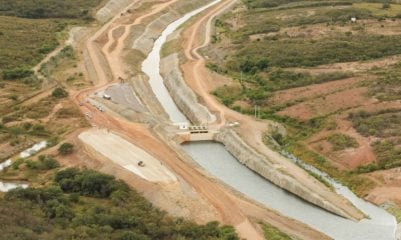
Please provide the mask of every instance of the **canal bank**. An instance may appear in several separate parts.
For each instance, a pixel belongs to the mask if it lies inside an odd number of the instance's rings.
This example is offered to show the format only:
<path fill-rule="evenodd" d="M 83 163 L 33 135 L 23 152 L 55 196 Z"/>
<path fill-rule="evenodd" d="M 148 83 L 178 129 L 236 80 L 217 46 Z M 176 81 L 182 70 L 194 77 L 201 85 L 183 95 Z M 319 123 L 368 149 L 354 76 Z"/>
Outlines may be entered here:
<path fill-rule="evenodd" d="M 393 217 L 382 210 L 374 206 L 365 207 L 361 204 L 356 206 L 360 208 L 365 212 L 371 207 L 379 213 L 372 216 L 371 220 L 366 219 L 356 222 L 337 216 L 306 202 L 290 193 L 284 191 L 265 179 L 256 174 L 240 163 L 238 160 L 228 153 L 224 146 L 212 142 L 204 143 L 191 143 L 183 146 L 184 150 L 198 163 L 212 175 L 227 184 L 231 186 L 236 190 L 270 208 L 275 209 L 287 216 L 291 217 L 307 224 L 318 230 L 323 232 L 335 239 L 369 239 L 373 240 L 380 239 L 394 239 L 395 222 Z M 171 33 L 192 16 L 193 16 L 211 6 L 202 7 L 200 11 L 194 12 L 169 25 L 163 33 L 161 37 L 157 39 L 151 53 L 145 61 L 142 70 L 150 76 L 150 84 L 156 96 L 173 122 L 179 122 L 188 121 L 178 108 L 165 87 L 159 72 L 155 66 L 160 66 L 160 50 L 167 37 Z M 216 165 L 208 165 L 205 163 L 222 164 L 222 166 Z M 219 168 L 222 172 L 213 172 Z M 216 4 L 220 1 L 216 1 L 211 4 Z M 247 190 L 254 189 L 253 193 Z M 263 192 L 264 189 L 269 189 L 269 191 Z M 274 188 L 275 190 L 274 194 L 271 194 Z M 282 197 L 278 197 L 280 192 Z M 234 169 L 230 168 L 235 165 Z M 149 66 L 153 66 L 151 70 Z M 239 179 L 239 183 L 235 181 Z"/>

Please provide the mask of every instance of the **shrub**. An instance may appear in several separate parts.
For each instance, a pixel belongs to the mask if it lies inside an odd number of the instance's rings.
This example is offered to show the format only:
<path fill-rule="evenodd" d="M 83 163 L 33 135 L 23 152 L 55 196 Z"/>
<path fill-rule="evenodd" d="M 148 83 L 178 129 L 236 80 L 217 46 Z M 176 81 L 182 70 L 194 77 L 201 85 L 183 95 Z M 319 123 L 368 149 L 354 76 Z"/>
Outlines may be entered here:
<path fill-rule="evenodd" d="M 378 141 L 373 143 L 372 145 L 375 152 L 379 161 L 379 168 L 387 169 L 401 166 L 401 149 L 395 146 L 395 143 L 392 142 L 388 140 L 384 140 L 382 141 Z"/>
<path fill-rule="evenodd" d="M 30 76 L 33 75 L 33 71 L 27 68 L 21 67 L 22 68 L 17 68 L 9 70 L 4 70 L 3 73 L 3 79 L 8 80 L 12 80 L 25 78 Z"/>
<path fill-rule="evenodd" d="M 332 144 L 333 148 L 333 150 L 337 151 L 338 150 L 343 150 L 347 148 L 355 148 L 359 146 L 358 142 L 353 138 L 350 136 L 338 133 L 336 133 L 331 135 L 326 139 Z"/>
<path fill-rule="evenodd" d="M 382 9 L 387 9 L 391 8 L 391 7 L 390 3 L 387 2 L 382 4 Z"/>
<path fill-rule="evenodd" d="M 69 95 L 67 91 L 64 88 L 58 87 L 57 88 L 53 90 L 52 95 L 53 97 L 58 98 L 64 98 L 68 96 Z"/>
<path fill-rule="evenodd" d="M 263 224 L 263 228 L 264 234 L 266 239 L 279 240 L 291 240 L 292 238 L 286 234 L 282 232 L 277 228 L 267 224 Z"/>
<path fill-rule="evenodd" d="M 45 170 L 49 170 L 57 168 L 60 166 L 57 160 L 50 156 L 47 156 L 41 155 L 38 157 L 38 161 L 26 160 L 25 161 L 26 164 L 29 169 Z"/>
<path fill-rule="evenodd" d="M 11 167 L 15 170 L 17 170 L 21 164 L 22 164 L 26 161 L 25 160 L 24 158 L 20 158 L 15 161 L 13 163 Z"/>
<path fill-rule="evenodd" d="M 2 119 L 2 123 L 4 124 L 15 121 L 18 119 L 16 116 L 10 115 L 8 116 L 4 116 Z"/>
<path fill-rule="evenodd" d="M 117 192 L 113 196 L 113 198 L 118 199 L 118 195 L 121 195 L 121 192 L 118 193 L 117 191 L 121 191 L 128 192 L 128 186 L 124 183 L 115 180 L 114 176 L 107 175 L 93 171 L 87 170 L 81 172 L 77 169 L 71 168 L 70 169 L 64 170 L 57 173 L 55 177 L 55 180 L 60 186 L 63 191 L 71 193 L 79 193 L 83 195 L 94 197 L 103 198 L 108 198 L 113 192 Z"/>
<path fill-rule="evenodd" d="M 354 113 L 349 114 L 349 118 L 352 123 L 354 128 L 361 134 L 365 136 L 388 137 L 398 136 L 401 129 L 400 125 L 401 123 L 401 112 L 397 109 L 385 109 L 383 110 L 369 113 L 364 111 L 361 111 Z"/>
<path fill-rule="evenodd" d="M 47 141 L 47 147 L 52 147 L 58 144 L 59 140 L 59 137 L 57 136 L 54 136 L 50 137 Z"/>
<path fill-rule="evenodd" d="M 44 126 L 40 124 L 35 124 L 32 128 L 32 130 L 28 133 L 35 136 L 48 136 L 49 134 L 49 132 L 47 132 Z"/>
<path fill-rule="evenodd" d="M 59 154 L 63 155 L 67 155 L 72 153 L 73 151 L 74 145 L 70 143 L 66 142 L 68 143 L 63 143 L 58 149 Z"/>
<path fill-rule="evenodd" d="M 50 156 L 45 156 L 41 155 L 40 157 L 39 155 L 39 169 L 44 170 L 48 170 L 56 168 L 58 168 L 60 165 L 57 160 Z"/>

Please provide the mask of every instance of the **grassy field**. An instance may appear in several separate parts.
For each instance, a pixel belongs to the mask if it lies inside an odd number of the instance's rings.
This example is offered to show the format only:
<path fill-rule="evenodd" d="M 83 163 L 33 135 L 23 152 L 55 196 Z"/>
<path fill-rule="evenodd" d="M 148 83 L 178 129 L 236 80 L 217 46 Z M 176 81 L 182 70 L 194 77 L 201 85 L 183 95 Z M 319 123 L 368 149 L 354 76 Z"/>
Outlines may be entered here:
<path fill-rule="evenodd" d="M 0 0 L 0 15 L 14 16 L 26 18 L 82 18 L 86 19 L 91 18 L 92 10 L 100 4 L 104 0 L 66 0 L 62 1 L 46 0 L 36 0 L 32 1 L 18 0 L 9 1 L 7 0 Z"/>
<path fill-rule="evenodd" d="M 3 16 L 0 16 L 0 51 L 1 55 L 0 62 L 0 71 L 8 70 L 18 68 L 28 68 L 33 66 L 39 62 L 44 56 L 58 46 L 57 35 L 54 34 L 64 29 L 65 25 L 65 21 L 39 20 L 34 20 Z"/>
<path fill-rule="evenodd" d="M 353 5 L 357 8 L 367 10 L 372 13 L 373 16 L 384 17 L 397 17 L 401 16 L 400 14 L 401 10 L 401 5 L 395 4 L 389 4 L 386 6 L 382 4 L 384 3 L 357 3 Z"/>

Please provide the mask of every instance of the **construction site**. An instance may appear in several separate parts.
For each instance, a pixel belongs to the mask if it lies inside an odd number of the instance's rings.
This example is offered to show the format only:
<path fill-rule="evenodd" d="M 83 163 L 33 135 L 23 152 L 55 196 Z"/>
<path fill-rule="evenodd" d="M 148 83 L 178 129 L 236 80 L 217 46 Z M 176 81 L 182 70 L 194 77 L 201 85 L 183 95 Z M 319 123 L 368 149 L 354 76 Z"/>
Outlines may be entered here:
<path fill-rule="evenodd" d="M 71 31 L 69 39 L 65 44 L 73 46 L 75 52 L 79 54 L 79 66 L 83 71 L 83 77 L 88 84 L 82 89 L 68 89 L 71 99 L 90 125 L 69 135 L 69 140 L 79 147 L 74 154 L 61 160 L 63 165 L 91 168 L 115 176 L 134 188 L 154 205 L 174 216 L 187 218 L 199 223 L 217 221 L 234 226 L 241 238 L 252 240 L 265 239 L 261 222 L 271 225 L 295 239 L 314 240 L 334 239 L 345 240 L 395 240 L 397 224 L 393 216 L 378 207 L 361 199 L 326 174 L 308 165 L 290 154 L 286 155 L 265 144 L 264 135 L 272 129 L 285 132 L 285 128 L 274 121 L 258 119 L 257 108 L 254 116 L 242 114 L 227 107 L 212 94 L 213 90 L 228 83 L 227 77 L 211 71 L 206 66 L 206 57 L 200 53 L 212 40 L 216 18 L 230 11 L 240 3 L 236 0 L 111 0 L 95 13 L 99 26 Z M 312 176 L 310 172 L 326 180 L 330 186 Z"/>

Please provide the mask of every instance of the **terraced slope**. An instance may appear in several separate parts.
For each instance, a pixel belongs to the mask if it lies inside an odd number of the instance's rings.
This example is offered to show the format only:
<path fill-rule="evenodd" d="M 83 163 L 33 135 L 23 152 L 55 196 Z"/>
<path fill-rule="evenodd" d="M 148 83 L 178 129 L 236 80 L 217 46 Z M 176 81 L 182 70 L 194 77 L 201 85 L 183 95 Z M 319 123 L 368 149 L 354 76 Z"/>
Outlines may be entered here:
<path fill-rule="evenodd" d="M 215 32 L 211 46 L 203 50 L 209 60 L 207 66 L 212 70 L 236 80 L 215 88 L 213 92 L 224 104 L 240 112 L 278 121 L 287 127 L 288 135 L 275 131 L 266 137 L 266 143 L 289 150 L 298 156 L 344 182 L 360 195 L 365 196 L 379 204 L 387 201 L 400 202 L 401 194 L 389 193 L 382 199 L 375 192 L 386 187 L 396 186 L 398 180 L 386 178 L 384 181 L 377 176 L 394 176 L 389 169 L 401 167 L 400 148 L 401 134 L 397 127 L 400 120 L 401 107 L 399 91 L 401 84 L 398 72 L 400 71 L 401 35 L 401 5 L 395 2 L 373 1 L 286 1 L 246 0 L 235 9 L 215 21 Z M 378 174 L 369 174 L 378 170 L 385 170 Z"/>

